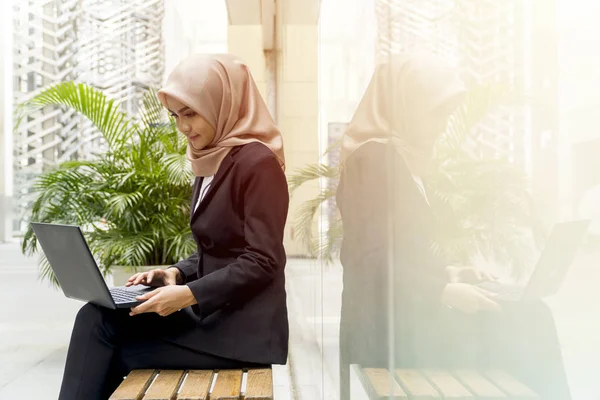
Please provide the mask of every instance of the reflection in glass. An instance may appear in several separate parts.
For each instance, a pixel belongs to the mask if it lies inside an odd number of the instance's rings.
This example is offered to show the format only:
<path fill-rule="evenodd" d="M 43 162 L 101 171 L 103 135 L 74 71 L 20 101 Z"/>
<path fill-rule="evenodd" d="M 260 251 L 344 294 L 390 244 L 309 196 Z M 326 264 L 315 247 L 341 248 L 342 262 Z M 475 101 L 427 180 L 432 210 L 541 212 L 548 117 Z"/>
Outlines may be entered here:
<path fill-rule="evenodd" d="M 458 260 L 444 259 L 432 246 L 441 228 L 433 210 L 434 197 L 428 191 L 427 179 L 431 172 L 435 143 L 453 113 L 464 99 L 465 91 L 455 71 L 442 60 L 426 55 L 397 55 L 378 66 L 359 106 L 343 137 L 341 160 L 344 166 L 336 198 L 345 229 L 340 259 L 343 266 L 343 286 L 340 337 L 340 399 L 350 399 L 350 366 L 356 364 L 363 368 L 463 368 L 482 370 L 492 368 L 504 370 L 547 399 L 570 399 L 569 393 L 553 317 L 546 304 L 538 300 L 525 302 L 503 301 L 494 293 L 479 286 L 481 282 L 495 279 L 478 268 L 457 264 Z"/>

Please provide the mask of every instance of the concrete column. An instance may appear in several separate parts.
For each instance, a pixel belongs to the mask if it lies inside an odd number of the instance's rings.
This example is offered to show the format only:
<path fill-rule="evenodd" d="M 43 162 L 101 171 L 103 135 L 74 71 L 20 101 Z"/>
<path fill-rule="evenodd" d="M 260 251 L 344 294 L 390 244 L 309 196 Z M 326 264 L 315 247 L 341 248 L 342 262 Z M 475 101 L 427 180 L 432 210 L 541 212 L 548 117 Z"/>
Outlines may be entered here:
<path fill-rule="evenodd" d="M 247 62 L 262 95 L 283 134 L 285 150 L 287 175 L 289 176 L 299 169 L 319 162 L 318 103 L 318 28 L 319 0 L 226 0 L 229 18 L 228 37 L 228 51 L 241 57 Z M 295 223 L 298 208 L 305 201 L 316 197 L 319 192 L 319 183 L 315 182 L 298 190 L 292 198 L 285 235 L 285 243 L 288 256 L 301 256 L 307 254 L 306 248 L 299 240 Z"/>
<path fill-rule="evenodd" d="M 279 31 L 281 35 L 279 42 L 279 66 L 277 94 L 278 98 L 278 124 L 283 133 L 286 152 L 287 176 L 310 164 L 318 164 L 320 154 L 318 124 L 318 27 L 316 23 L 309 24 L 285 24 Z M 298 210 L 302 203 L 316 197 L 319 192 L 319 182 L 314 182 L 306 185 L 295 192 L 291 200 L 290 209 L 285 235 L 285 246 L 289 256 L 307 255 L 306 246 L 298 239 L 298 231 L 295 225 Z"/>
<path fill-rule="evenodd" d="M 263 47 L 263 39 L 262 26 L 259 24 L 253 24 L 249 25 L 229 25 L 228 30 L 228 52 L 240 57 L 246 62 L 250 69 L 263 99 L 267 99 L 266 65 Z"/>
<path fill-rule="evenodd" d="M 319 138 L 318 69 L 318 28 L 316 24 L 304 25 L 289 25 L 282 26 L 280 69 L 280 76 L 278 88 L 279 108 L 279 126 L 283 132 L 286 148 L 287 170 L 288 176 L 310 164 L 315 164 L 319 162 Z M 319 182 L 314 182 L 296 191 L 291 200 L 285 239 L 286 249 L 290 256 L 306 254 L 306 249 L 298 237 L 295 222 L 298 209 L 303 202 L 315 198 L 319 192 Z"/>
<path fill-rule="evenodd" d="M 319 142 L 318 63 L 318 23 L 320 0 L 278 0 L 276 4 L 275 42 L 278 53 L 278 78 L 277 82 L 278 112 L 278 123 L 283 133 L 286 147 L 287 169 L 288 176 L 309 165 L 319 163 L 321 152 Z M 318 196 L 319 192 L 319 182 L 311 182 L 296 191 L 291 199 L 287 225 L 285 233 L 285 245 L 288 256 L 302 256 L 308 254 L 306 247 L 300 240 L 296 223 L 298 210 L 303 203 Z M 313 229 L 315 233 L 320 215 L 319 211 Z"/>

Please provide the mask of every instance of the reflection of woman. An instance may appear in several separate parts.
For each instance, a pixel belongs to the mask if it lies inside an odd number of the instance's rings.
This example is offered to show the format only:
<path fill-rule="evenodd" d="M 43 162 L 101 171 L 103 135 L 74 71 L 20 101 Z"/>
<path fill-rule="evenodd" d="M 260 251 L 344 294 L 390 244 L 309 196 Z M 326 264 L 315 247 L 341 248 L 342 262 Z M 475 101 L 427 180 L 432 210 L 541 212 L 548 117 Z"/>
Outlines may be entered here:
<path fill-rule="evenodd" d="M 189 369 L 233 368 L 286 363 L 288 347 L 288 327 L 284 278 L 285 255 L 282 241 L 288 206 L 288 191 L 283 169 L 284 160 L 282 138 L 262 99 L 246 65 L 234 57 L 226 55 L 205 56 L 195 55 L 181 62 L 170 75 L 164 88 L 159 91 L 159 98 L 176 120 L 178 129 L 188 140 L 188 156 L 196 177 L 193 191 L 191 229 L 198 251 L 189 258 L 166 270 L 156 270 L 134 275 L 127 286 L 140 284 L 161 286 L 143 297 L 146 301 L 134 308 L 113 310 L 88 304 L 81 309 L 76 320 L 67 358 L 60 399 L 106 399 L 130 370 L 144 368 Z M 155 196 L 168 197 L 168 187 L 156 188 Z"/>
<path fill-rule="evenodd" d="M 451 114 L 461 102 L 464 90 L 453 69 L 434 57 L 422 55 L 396 56 L 378 67 L 356 112 L 344 135 L 342 155 L 343 168 L 337 199 L 344 226 L 341 260 L 344 268 L 340 339 L 341 399 L 348 399 L 349 364 L 359 364 L 364 367 L 387 367 L 391 361 L 398 367 L 463 365 L 488 361 L 510 369 L 510 365 L 489 354 L 504 345 L 494 332 L 498 332 L 499 320 L 506 320 L 513 329 L 517 320 L 512 312 L 492 313 L 500 310 L 500 305 L 492 299 L 492 294 L 458 279 L 460 273 L 475 272 L 469 268 L 458 269 L 435 257 L 429 248 L 435 233 L 435 222 L 422 180 L 431 160 L 435 141 L 443 131 Z M 557 388 L 566 396 L 556 398 L 569 399 L 550 313 L 543 316 L 552 358 L 542 360 L 534 357 L 535 368 L 542 362 L 559 360 L 543 377 L 558 380 Z M 473 336 L 478 336 L 472 343 L 490 347 L 486 358 L 477 353 L 475 360 L 460 360 L 459 350 L 468 353 Z M 513 368 L 513 372 L 534 387 L 537 381 Z M 453 344 L 440 345 L 455 339 Z M 476 317 L 466 315 L 479 312 Z M 466 323 L 471 331 L 465 332 Z"/>

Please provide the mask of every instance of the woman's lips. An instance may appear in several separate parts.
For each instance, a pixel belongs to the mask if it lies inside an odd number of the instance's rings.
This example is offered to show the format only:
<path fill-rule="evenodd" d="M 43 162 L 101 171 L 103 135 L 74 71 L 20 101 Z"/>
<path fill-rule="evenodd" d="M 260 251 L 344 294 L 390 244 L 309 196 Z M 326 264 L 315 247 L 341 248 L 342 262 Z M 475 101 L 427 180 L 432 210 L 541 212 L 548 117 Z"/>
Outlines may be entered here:
<path fill-rule="evenodd" d="M 188 137 L 189 140 L 193 140 L 197 138 L 198 136 L 199 138 L 199 135 L 196 135 Z"/>

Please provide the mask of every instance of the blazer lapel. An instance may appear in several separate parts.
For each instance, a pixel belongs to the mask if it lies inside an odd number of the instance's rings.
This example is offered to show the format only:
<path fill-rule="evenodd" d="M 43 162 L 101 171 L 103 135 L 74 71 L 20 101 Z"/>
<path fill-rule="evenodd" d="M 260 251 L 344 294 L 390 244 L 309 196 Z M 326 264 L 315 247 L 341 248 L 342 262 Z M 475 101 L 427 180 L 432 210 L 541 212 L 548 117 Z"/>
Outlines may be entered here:
<path fill-rule="evenodd" d="M 195 212 L 192 212 L 192 216 L 191 220 L 194 221 L 209 201 L 208 201 L 213 195 L 215 190 L 219 185 L 233 164 L 232 151 L 227 156 L 223 161 L 220 166 L 211 183 L 209 188 L 201 202 L 198 206 Z M 194 201 L 192 206 L 195 207 L 198 200 L 203 178 L 199 177 L 195 188 L 193 197 Z"/>
<path fill-rule="evenodd" d="M 190 218 L 193 219 L 193 215 L 195 214 L 195 207 L 198 199 L 202 184 L 203 180 L 203 177 L 196 177 L 195 180 L 193 188 L 191 206 L 191 213 Z"/>

